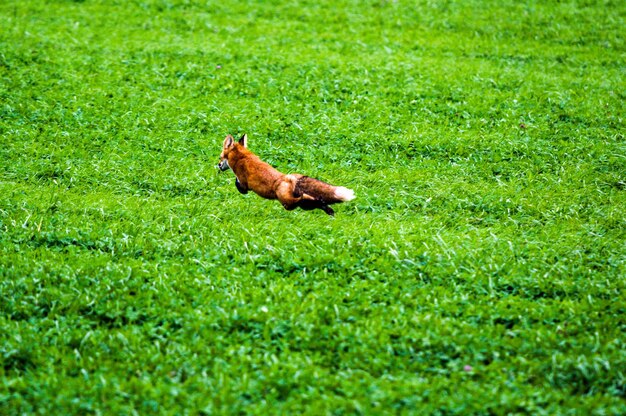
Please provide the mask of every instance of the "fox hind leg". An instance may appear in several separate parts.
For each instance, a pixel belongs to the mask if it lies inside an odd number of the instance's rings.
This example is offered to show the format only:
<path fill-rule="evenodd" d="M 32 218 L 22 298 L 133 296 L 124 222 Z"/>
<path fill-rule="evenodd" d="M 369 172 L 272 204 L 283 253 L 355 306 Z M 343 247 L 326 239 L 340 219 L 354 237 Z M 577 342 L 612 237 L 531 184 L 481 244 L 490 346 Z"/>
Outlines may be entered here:
<path fill-rule="evenodd" d="M 334 210 L 328 205 L 324 203 L 319 207 L 325 212 L 325 213 L 331 216 L 334 216 Z"/>
<path fill-rule="evenodd" d="M 317 199 L 318 205 L 319 203 L 318 208 L 322 209 L 325 213 L 331 216 L 334 216 L 334 210 L 322 199 Z"/>
<path fill-rule="evenodd" d="M 322 210 L 327 214 L 332 216 L 334 215 L 334 211 L 323 199 L 318 197 L 314 197 L 308 194 L 303 193 L 300 200 L 299 205 L 302 209 L 309 210 L 318 208 Z"/>
<path fill-rule="evenodd" d="M 299 207 L 305 210 L 310 210 L 318 208 L 323 210 L 328 215 L 334 215 L 334 210 L 322 199 L 308 194 L 298 187 L 294 181 L 283 181 L 278 187 L 276 194 L 278 199 L 286 210 L 292 210 Z"/>
<path fill-rule="evenodd" d="M 306 194 L 305 195 L 311 199 L 301 199 L 298 203 L 299 207 L 304 210 L 310 210 L 319 209 L 323 210 L 326 214 L 330 215 L 334 215 L 334 210 L 326 203 L 321 199 L 312 197 Z"/>
<path fill-rule="evenodd" d="M 294 187 L 291 181 L 284 181 L 277 187 L 276 194 L 277 198 L 286 210 L 292 210 L 296 208 L 301 197 L 294 197 Z"/>

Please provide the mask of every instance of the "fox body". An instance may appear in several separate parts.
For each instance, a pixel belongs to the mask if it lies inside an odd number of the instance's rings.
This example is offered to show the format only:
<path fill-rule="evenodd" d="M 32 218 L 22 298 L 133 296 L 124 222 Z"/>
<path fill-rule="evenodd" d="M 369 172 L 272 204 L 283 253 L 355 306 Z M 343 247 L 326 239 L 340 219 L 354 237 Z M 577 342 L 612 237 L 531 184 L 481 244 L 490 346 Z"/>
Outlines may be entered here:
<path fill-rule="evenodd" d="M 245 194 L 250 190 L 262 197 L 268 199 L 278 199 L 286 210 L 292 210 L 298 207 L 307 210 L 319 208 L 331 216 L 335 213 L 329 205 L 350 200 L 355 198 L 353 190 L 343 187 L 337 187 L 307 176 L 296 174 L 283 174 L 268 164 L 264 162 L 247 148 L 247 135 L 244 134 L 237 142 L 230 134 L 225 138 L 219 164 L 220 171 L 224 171 L 230 168 L 236 175 L 235 185 L 240 193 Z"/>

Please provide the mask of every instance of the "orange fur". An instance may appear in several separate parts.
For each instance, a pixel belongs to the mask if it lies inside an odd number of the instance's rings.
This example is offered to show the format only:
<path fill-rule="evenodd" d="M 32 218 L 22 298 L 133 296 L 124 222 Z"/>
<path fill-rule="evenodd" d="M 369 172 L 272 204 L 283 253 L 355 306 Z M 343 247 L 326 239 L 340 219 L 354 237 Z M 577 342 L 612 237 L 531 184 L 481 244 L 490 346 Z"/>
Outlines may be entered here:
<path fill-rule="evenodd" d="M 243 135 L 237 143 L 230 134 L 224 140 L 219 166 L 221 170 L 232 169 L 236 176 L 236 185 L 238 190 L 244 194 L 251 190 L 260 196 L 267 199 L 278 199 L 286 210 L 292 210 L 298 207 L 307 210 L 318 208 L 323 210 L 331 216 L 335 213 L 329 205 L 354 199 L 354 194 L 352 190 L 342 187 L 336 187 L 313 178 L 298 174 L 283 174 L 268 164 L 264 162 L 247 148 L 247 135 Z"/>

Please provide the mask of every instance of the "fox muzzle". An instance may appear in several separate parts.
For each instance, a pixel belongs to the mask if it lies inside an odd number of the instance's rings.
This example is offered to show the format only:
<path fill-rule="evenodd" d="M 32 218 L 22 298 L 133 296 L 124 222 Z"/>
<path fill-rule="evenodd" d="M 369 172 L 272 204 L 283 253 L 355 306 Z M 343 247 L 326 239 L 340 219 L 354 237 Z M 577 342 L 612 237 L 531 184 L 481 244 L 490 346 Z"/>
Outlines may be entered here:
<path fill-rule="evenodd" d="M 228 163 L 226 159 L 220 161 L 218 165 L 218 166 L 221 171 L 225 171 L 229 169 L 229 167 Z"/>

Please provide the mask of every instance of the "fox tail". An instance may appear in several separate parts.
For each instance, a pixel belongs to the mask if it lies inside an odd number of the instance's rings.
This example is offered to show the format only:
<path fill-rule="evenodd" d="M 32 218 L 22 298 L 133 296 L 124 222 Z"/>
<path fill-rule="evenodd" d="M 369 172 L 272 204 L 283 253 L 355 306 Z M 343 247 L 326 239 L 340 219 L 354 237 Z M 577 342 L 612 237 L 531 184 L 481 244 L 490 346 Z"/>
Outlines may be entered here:
<path fill-rule="evenodd" d="M 334 186 L 319 180 L 306 176 L 301 176 L 296 183 L 296 193 L 305 193 L 314 197 L 318 198 L 327 204 L 331 204 L 353 200 L 356 197 L 353 190 L 340 186 Z"/>

